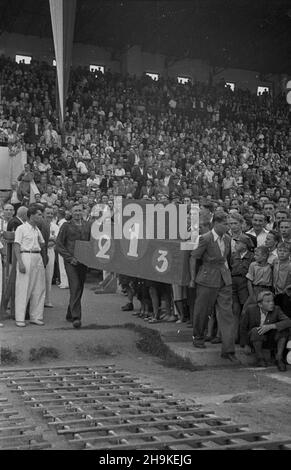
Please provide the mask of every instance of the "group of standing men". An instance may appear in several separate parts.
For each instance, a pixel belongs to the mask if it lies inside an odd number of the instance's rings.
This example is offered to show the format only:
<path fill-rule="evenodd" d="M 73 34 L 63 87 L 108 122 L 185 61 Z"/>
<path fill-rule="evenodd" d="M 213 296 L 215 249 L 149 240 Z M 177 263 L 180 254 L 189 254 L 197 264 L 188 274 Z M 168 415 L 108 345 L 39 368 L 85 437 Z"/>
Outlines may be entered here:
<path fill-rule="evenodd" d="M 68 222 L 65 218 L 57 224 L 53 220 L 53 211 L 49 206 L 45 208 L 39 204 L 32 204 L 28 208 L 20 207 L 16 215 L 8 224 L 7 229 L 15 232 L 14 243 L 14 249 L 16 260 L 15 301 L 15 322 L 18 327 L 25 327 L 27 317 L 32 325 L 44 326 L 44 308 L 52 308 L 51 291 L 55 259 L 55 251 L 59 254 L 64 265 L 66 276 L 66 281 L 70 290 L 70 297 L 67 315 L 67 320 L 73 323 L 74 328 L 79 328 L 81 324 L 81 298 L 83 291 L 86 274 L 86 267 L 77 261 L 74 257 L 75 240 L 90 240 L 90 224 L 84 221 L 82 207 L 76 204 L 72 209 L 72 218 Z"/>

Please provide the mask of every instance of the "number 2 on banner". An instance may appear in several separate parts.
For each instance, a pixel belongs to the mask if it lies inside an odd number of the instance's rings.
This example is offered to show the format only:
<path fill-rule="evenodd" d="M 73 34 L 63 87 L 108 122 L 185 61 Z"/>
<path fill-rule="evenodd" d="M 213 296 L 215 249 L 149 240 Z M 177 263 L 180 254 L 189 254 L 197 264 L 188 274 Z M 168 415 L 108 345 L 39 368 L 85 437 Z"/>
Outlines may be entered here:
<path fill-rule="evenodd" d="M 97 254 L 96 253 L 96 257 L 106 259 L 110 259 L 109 253 L 108 255 L 107 253 L 110 248 L 111 242 L 109 235 L 103 234 L 98 240 L 98 246 L 99 250 Z M 105 242 L 102 246 L 102 241 L 105 240 Z"/>
<path fill-rule="evenodd" d="M 169 251 L 163 250 L 158 250 L 159 255 L 160 255 L 157 259 L 157 263 L 162 262 L 162 265 L 160 266 L 156 265 L 156 267 L 155 267 L 157 271 L 162 273 L 166 271 L 168 269 L 169 263 L 167 258 L 168 252 Z"/>
<path fill-rule="evenodd" d="M 137 250 L 138 246 L 139 233 L 140 227 L 138 223 L 134 223 L 130 229 L 129 228 L 130 234 L 129 245 L 129 249 L 127 253 L 127 256 L 138 258 L 138 254 Z"/>

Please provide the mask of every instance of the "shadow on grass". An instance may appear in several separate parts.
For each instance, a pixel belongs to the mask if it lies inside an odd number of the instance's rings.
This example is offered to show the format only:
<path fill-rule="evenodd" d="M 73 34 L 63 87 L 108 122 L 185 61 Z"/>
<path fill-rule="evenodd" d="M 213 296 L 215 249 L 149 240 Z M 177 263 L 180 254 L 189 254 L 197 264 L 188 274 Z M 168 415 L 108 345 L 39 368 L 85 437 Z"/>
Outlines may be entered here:
<path fill-rule="evenodd" d="M 17 351 L 13 351 L 8 347 L 1 347 L 0 350 L 0 365 L 3 365 L 16 364 L 20 362 L 20 351 L 16 350 Z"/>
<path fill-rule="evenodd" d="M 29 361 L 34 362 L 40 362 L 47 359 L 55 359 L 59 358 L 59 352 L 56 348 L 52 347 L 41 347 L 37 348 L 31 348 L 29 354 Z"/>
<path fill-rule="evenodd" d="M 137 325 L 133 323 L 127 323 L 120 325 L 101 325 L 93 324 L 84 326 L 82 330 L 96 330 L 123 329 L 127 329 L 136 333 L 139 337 L 136 343 L 137 348 L 142 352 L 153 356 L 159 358 L 162 364 L 167 367 L 176 368 L 180 370 L 186 370 L 193 371 L 200 370 L 201 368 L 193 365 L 189 359 L 180 357 L 169 348 L 163 341 L 159 332 L 155 330 Z"/>

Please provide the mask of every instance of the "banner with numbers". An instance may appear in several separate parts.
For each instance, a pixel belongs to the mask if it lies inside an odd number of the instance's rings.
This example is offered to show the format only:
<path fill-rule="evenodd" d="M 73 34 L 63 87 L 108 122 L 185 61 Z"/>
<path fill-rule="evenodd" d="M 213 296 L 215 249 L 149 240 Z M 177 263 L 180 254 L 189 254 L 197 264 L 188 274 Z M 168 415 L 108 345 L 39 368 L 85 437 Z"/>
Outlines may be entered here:
<path fill-rule="evenodd" d="M 125 275 L 168 283 L 174 283 L 180 285 L 187 285 L 189 281 L 189 252 L 198 245 L 199 223 L 199 205 L 191 205 L 191 213 L 193 217 L 189 220 L 189 210 L 187 213 L 187 206 L 176 205 L 172 203 L 163 204 L 140 200 L 124 200 L 116 198 L 114 202 L 114 212 L 110 211 L 109 207 L 103 204 L 97 204 L 93 209 L 91 215 L 94 221 L 91 226 L 91 242 L 76 241 L 75 255 L 78 260 L 89 267 Z M 191 234 L 191 240 L 185 241 Z M 191 228 L 189 234 L 187 226 Z"/>
<path fill-rule="evenodd" d="M 130 247 L 131 240 L 124 239 L 120 240 L 111 239 L 99 244 L 99 240 L 92 240 L 89 242 L 77 241 L 75 247 L 75 255 L 77 259 L 88 267 L 145 279 L 173 284 L 188 285 L 189 281 L 189 251 L 181 251 L 180 245 L 180 241 L 172 240 L 137 240 L 137 244 L 134 248 Z"/>

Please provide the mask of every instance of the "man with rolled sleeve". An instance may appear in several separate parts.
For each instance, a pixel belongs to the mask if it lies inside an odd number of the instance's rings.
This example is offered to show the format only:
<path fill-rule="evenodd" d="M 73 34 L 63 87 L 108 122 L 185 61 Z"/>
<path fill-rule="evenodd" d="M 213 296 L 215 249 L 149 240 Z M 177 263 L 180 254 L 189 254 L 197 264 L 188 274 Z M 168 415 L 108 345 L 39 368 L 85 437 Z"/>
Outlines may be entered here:
<path fill-rule="evenodd" d="M 72 209 L 72 219 L 69 221 L 63 224 L 59 232 L 56 243 L 56 251 L 64 258 L 64 262 L 69 284 L 70 294 L 69 305 L 67 311 L 66 320 L 72 322 L 75 328 L 81 328 L 81 298 L 83 293 L 85 280 L 86 278 L 87 267 L 78 261 L 74 256 L 75 242 L 78 240 L 89 241 L 91 224 L 83 220 L 83 209 L 81 205 L 75 205 Z"/>
<path fill-rule="evenodd" d="M 220 212 L 213 215 L 213 229 L 200 236 L 198 247 L 192 251 L 190 261 L 190 272 L 191 278 L 190 287 L 194 286 L 195 281 L 197 285 L 197 294 L 194 308 L 193 323 L 193 346 L 199 348 L 205 348 L 205 334 L 208 322 L 208 318 L 211 313 L 215 309 L 217 317 L 218 326 L 221 332 L 222 346 L 221 357 L 229 360 L 234 363 L 240 363 L 235 355 L 235 347 L 234 316 L 232 310 L 232 278 L 228 263 L 231 250 L 231 239 L 226 233 L 228 229 L 228 215 Z M 201 259 L 202 263 L 199 269 L 197 276 L 195 277 L 197 259 Z"/>
<path fill-rule="evenodd" d="M 43 318 L 45 295 L 45 270 L 41 253 L 41 249 L 44 244 L 44 239 L 37 225 L 42 219 L 42 206 L 34 205 L 27 210 L 27 222 L 19 226 L 15 231 L 14 248 L 17 262 L 16 273 L 15 298 L 15 318 L 17 327 L 26 327 L 25 315 L 28 302 L 30 302 L 30 323 L 41 326 L 44 325 Z"/>

